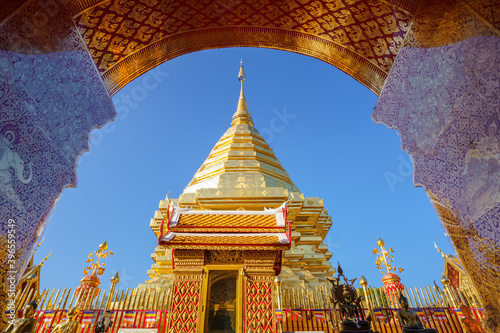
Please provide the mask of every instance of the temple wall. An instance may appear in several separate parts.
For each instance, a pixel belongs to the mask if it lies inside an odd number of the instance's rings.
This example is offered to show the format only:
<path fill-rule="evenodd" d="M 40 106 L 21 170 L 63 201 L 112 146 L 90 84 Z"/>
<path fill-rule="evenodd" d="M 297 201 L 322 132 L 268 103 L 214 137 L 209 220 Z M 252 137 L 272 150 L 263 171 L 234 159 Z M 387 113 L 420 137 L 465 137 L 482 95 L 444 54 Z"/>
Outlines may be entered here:
<path fill-rule="evenodd" d="M 88 149 L 89 135 L 93 128 L 101 127 L 113 119 L 116 113 L 114 107 L 83 41 L 75 30 L 73 23 L 63 4 L 56 1 L 46 2 L 33 2 L 26 6 L 22 6 L 0 25 L 0 224 L 0 260 L 2 264 L 0 271 L 0 308 L 2 312 L 9 285 L 6 280 L 18 282 L 26 267 L 36 244 L 42 235 L 55 204 L 63 189 L 68 186 L 75 187 L 77 183 L 76 162 L 81 154 Z M 14 231 L 15 238 L 8 238 L 8 230 Z"/>
<path fill-rule="evenodd" d="M 408 152 L 414 162 L 414 183 L 426 189 L 441 219 L 443 225 L 475 287 L 481 295 L 488 319 L 483 323 L 492 332 L 497 331 L 500 322 L 500 249 L 498 245 L 500 241 L 500 109 L 499 101 L 500 81 L 500 38 L 493 36 L 477 36 L 449 45 L 427 48 L 404 47 L 399 53 L 373 114 L 373 119 L 397 130 L 401 134 L 402 148 Z"/>
<path fill-rule="evenodd" d="M 372 115 L 374 120 L 400 132 L 403 149 L 409 153 L 414 163 L 414 184 L 425 188 L 447 234 L 454 245 L 468 275 L 481 296 L 487 317 L 482 324 L 488 332 L 497 332 L 500 326 L 500 223 L 500 109 L 499 103 L 500 83 L 500 37 L 498 25 L 494 18 L 500 8 L 488 6 L 483 1 L 469 1 L 459 2 L 450 0 L 441 2 L 425 1 L 407 39 L 394 64 Z"/>

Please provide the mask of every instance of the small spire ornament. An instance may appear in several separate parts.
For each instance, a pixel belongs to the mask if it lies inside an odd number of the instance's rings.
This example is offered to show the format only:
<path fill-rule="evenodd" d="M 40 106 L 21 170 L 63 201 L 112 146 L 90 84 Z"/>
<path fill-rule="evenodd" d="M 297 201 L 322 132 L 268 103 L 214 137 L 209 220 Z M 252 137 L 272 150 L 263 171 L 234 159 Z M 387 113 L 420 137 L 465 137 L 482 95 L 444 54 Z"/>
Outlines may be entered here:
<path fill-rule="evenodd" d="M 399 273 L 404 272 L 404 268 L 397 267 L 392 265 L 393 257 L 390 253 L 394 252 L 392 248 L 386 249 L 384 245 L 385 243 L 380 237 L 377 241 L 377 245 L 380 247 L 380 251 L 376 248 L 371 252 L 377 256 L 376 263 L 377 269 L 379 269 L 383 275 L 393 272 L 396 272 L 397 269 Z M 384 272 L 384 268 L 381 266 L 385 266 L 386 272 Z"/>
<path fill-rule="evenodd" d="M 239 98 L 236 112 L 233 116 L 231 126 L 243 124 L 254 126 L 250 112 L 248 110 L 247 104 L 245 98 L 244 92 L 243 83 L 246 79 L 246 76 L 243 68 L 242 59 L 240 62 L 240 67 L 238 77 L 239 82 L 240 80 L 241 87 L 240 94 Z"/>
<path fill-rule="evenodd" d="M 106 258 L 110 255 L 114 255 L 112 251 L 108 250 L 108 246 L 106 240 L 100 244 L 97 251 L 90 253 L 86 262 L 88 266 L 84 268 L 83 272 L 84 276 L 80 281 L 80 285 L 76 288 L 75 293 L 77 300 L 76 306 L 83 310 L 84 310 L 91 306 L 94 299 L 98 295 L 99 291 L 100 280 L 99 277 L 104 274 L 106 263 L 101 263 L 101 259 Z"/>
<path fill-rule="evenodd" d="M 87 275 L 91 271 L 91 275 L 96 276 L 100 276 L 104 274 L 106 263 L 100 263 L 100 259 L 106 258 L 110 255 L 113 255 L 113 252 L 109 250 L 107 251 L 108 246 L 105 240 L 99 247 L 98 251 L 94 251 L 94 252 L 89 254 L 88 258 L 86 261 L 90 266 L 85 267 L 83 271 L 83 275 Z"/>
<path fill-rule="evenodd" d="M 400 277 L 394 273 L 398 270 L 400 274 L 404 270 L 392 265 L 393 257 L 390 253 L 394 252 L 392 248 L 386 249 L 384 241 L 380 238 L 377 240 L 377 244 L 380 248 L 380 250 L 376 248 L 371 252 L 377 256 L 376 263 L 377 267 L 383 275 L 382 279 L 383 285 L 382 289 L 385 292 L 389 299 L 391 308 L 399 307 L 398 302 L 398 295 L 405 289 L 404 285 L 400 283 Z"/>
<path fill-rule="evenodd" d="M 246 77 L 243 67 L 242 60 L 241 58 L 240 63 L 240 69 L 238 77 L 238 80 L 241 82 L 245 81 Z"/>

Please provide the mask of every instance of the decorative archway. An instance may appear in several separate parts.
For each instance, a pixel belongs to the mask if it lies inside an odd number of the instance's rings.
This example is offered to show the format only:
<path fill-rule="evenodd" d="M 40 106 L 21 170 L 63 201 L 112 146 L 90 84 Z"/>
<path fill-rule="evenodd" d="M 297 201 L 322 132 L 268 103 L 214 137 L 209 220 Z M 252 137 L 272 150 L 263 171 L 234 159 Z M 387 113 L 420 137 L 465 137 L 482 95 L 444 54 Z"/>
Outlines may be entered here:
<path fill-rule="evenodd" d="M 89 133 L 93 128 L 102 126 L 114 117 L 114 111 L 109 97 L 133 79 L 168 59 L 194 51 L 218 47 L 253 46 L 286 50 L 312 56 L 330 63 L 353 77 L 380 96 L 373 118 L 401 132 L 403 147 L 415 160 L 415 182 L 427 190 L 474 284 L 482 295 L 489 318 L 487 322 L 490 331 L 494 331 L 500 321 L 499 285 L 500 259 L 500 207 L 498 169 L 500 162 L 500 124 L 498 100 L 499 64 L 496 55 L 499 49 L 500 7 L 495 1 L 429 1 L 381 0 L 269 2 L 265 1 L 191 1 L 129 0 L 32 1 L 18 0 L 9 2 L 0 9 L 0 42 L 3 82 L 1 87 L 2 111 L 0 152 L 9 158 L 1 169 L 2 203 L 2 225 L 8 225 L 11 219 L 16 221 L 21 241 L 13 254 L 8 252 L 8 239 L 5 229 L 0 239 L 0 255 L 3 259 L 0 277 L 4 282 L 11 270 L 22 271 L 38 237 L 42 232 L 54 203 L 64 187 L 76 184 L 75 160 L 87 147 Z M 8 266 L 9 254 L 16 260 L 12 267 Z"/>

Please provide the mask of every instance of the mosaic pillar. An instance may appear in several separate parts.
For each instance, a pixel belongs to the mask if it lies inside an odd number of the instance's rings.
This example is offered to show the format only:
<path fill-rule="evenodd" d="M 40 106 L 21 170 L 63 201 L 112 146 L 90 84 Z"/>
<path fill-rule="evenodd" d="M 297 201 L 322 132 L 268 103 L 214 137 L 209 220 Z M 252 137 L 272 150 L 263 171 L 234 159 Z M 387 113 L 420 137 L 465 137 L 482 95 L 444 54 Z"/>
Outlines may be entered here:
<path fill-rule="evenodd" d="M 275 258 L 280 255 L 279 251 L 246 251 L 244 258 L 244 266 L 246 277 L 244 285 L 244 332 L 267 333 L 271 333 L 276 332 L 276 324 L 273 294 L 274 279 L 275 273 L 274 266 Z"/>
<path fill-rule="evenodd" d="M 175 264 L 172 300 L 168 325 L 169 332 L 178 333 L 194 333 L 198 332 L 199 322 L 201 318 L 202 286 L 204 258 L 204 251 L 200 250 L 176 250 L 173 254 Z"/>

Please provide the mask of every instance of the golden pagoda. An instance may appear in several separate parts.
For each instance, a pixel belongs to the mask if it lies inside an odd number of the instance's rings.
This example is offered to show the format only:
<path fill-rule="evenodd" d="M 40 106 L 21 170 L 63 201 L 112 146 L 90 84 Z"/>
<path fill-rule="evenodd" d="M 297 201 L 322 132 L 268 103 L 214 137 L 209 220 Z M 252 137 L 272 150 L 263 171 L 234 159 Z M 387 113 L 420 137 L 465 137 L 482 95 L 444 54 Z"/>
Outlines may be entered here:
<path fill-rule="evenodd" d="M 323 242 L 332 224 L 332 220 L 323 204 L 323 200 L 316 197 L 305 197 L 299 190 L 283 167 L 266 141 L 254 126 L 251 114 L 248 110 L 243 88 L 245 73 L 241 64 L 238 79 L 242 83 L 236 112 L 233 116 L 231 125 L 215 145 L 209 155 L 178 199 L 168 199 L 160 201 L 160 208 L 150 222 L 150 226 L 158 238 L 161 222 L 165 217 L 163 212 L 171 201 L 180 207 L 189 207 L 195 210 L 253 210 L 257 211 L 281 206 L 285 201 L 294 199 L 288 205 L 288 218 L 291 222 L 292 229 L 291 238 L 291 249 L 283 253 L 283 267 L 280 276 L 283 288 L 302 288 L 326 282 L 326 277 L 331 276 L 336 272 L 329 262 L 332 254 Z M 152 256 L 154 263 L 148 273 L 151 279 L 145 285 L 170 285 L 172 278 L 172 250 L 158 246 Z"/>
<path fill-rule="evenodd" d="M 167 198 L 161 201 L 150 226 L 160 241 L 152 256 L 154 263 L 148 273 L 151 278 L 138 288 L 170 288 L 173 284 L 175 291 L 184 288 L 184 294 L 174 293 L 172 319 L 184 312 L 175 310 L 175 305 L 192 288 L 197 289 L 197 282 L 203 283 L 199 287 L 204 290 L 200 296 L 210 300 L 206 305 L 210 307 L 216 282 L 232 274 L 249 275 L 254 274 L 254 278 L 272 277 L 271 284 L 279 274 L 282 288 L 313 288 L 327 283 L 326 279 L 336 273 L 329 261 L 332 254 L 323 242 L 332 224 L 321 198 L 305 197 L 294 184 L 266 141 L 255 127 L 245 99 L 243 84 L 246 75 L 241 64 L 238 77 L 241 87 L 237 108 L 229 128 L 219 140 L 193 178 L 178 199 Z M 219 272 L 208 269 L 203 273 L 204 267 L 222 263 L 236 265 L 237 270 L 232 272 L 219 267 Z M 210 320 L 221 313 L 220 302 L 208 309 L 208 319 L 199 325 L 210 325 Z M 233 293 L 237 300 L 244 296 L 239 286 L 241 278 L 236 278 L 236 287 L 222 287 L 224 291 Z M 237 303 L 223 305 L 229 317 L 236 316 L 241 309 Z M 250 325 L 237 320 L 226 319 L 233 326 Z M 191 279 L 194 284 L 181 287 L 180 280 Z M 269 294 L 274 303 L 275 291 Z M 195 291 L 190 297 L 198 299 Z M 267 291 L 262 291 L 262 297 L 266 297 Z M 194 274 L 200 271 L 199 280 Z M 262 274 L 256 274 L 259 266 Z M 219 318 L 216 322 L 220 323 L 225 321 Z M 185 316 L 189 322 L 189 312 Z M 188 265 L 181 269 L 179 265 Z"/>

